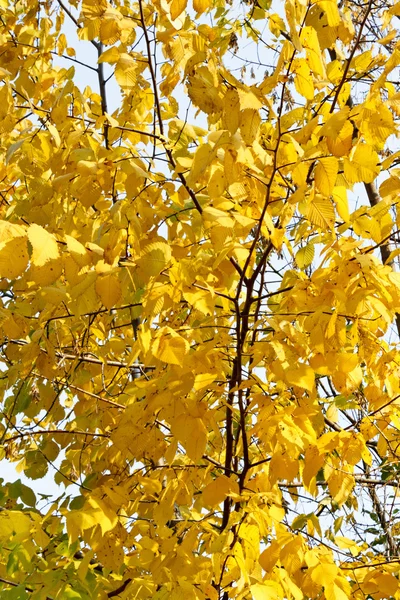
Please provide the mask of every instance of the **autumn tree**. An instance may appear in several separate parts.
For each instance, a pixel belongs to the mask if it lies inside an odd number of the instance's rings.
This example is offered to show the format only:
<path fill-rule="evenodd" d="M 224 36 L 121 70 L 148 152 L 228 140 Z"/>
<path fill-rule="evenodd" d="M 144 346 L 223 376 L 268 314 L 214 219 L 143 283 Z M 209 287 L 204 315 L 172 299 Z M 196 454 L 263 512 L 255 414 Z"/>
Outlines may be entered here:
<path fill-rule="evenodd" d="M 0 320 L 1 458 L 12 462 L 23 480 L 3 481 L 0 493 L 0 594 L 2 599 L 269 600 L 400 598 L 400 348 L 400 274 L 396 272 L 400 226 L 400 146 L 397 139 L 400 119 L 400 3 L 396 0 L 192 0 L 0 0 Z M 40 482 L 52 475 L 58 495 Z"/>

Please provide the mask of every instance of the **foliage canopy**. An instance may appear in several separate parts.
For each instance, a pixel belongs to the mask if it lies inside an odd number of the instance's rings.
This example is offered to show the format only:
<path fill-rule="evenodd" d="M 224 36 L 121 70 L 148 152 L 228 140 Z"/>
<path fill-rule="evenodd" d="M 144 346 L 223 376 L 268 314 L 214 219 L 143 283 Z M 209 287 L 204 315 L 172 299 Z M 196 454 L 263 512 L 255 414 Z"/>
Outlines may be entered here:
<path fill-rule="evenodd" d="M 398 253 L 400 172 L 399 127 L 400 2 L 387 0 L 288 0 L 284 2 L 224 0 L 82 0 L 0 0 L 0 222 L 1 454 L 35 484 L 3 482 L 0 498 L 0 591 L 2 599 L 160 599 L 171 600 L 400 598 L 400 509 L 397 497 L 400 459 L 400 276 L 394 268 Z M 50 472 L 61 489 L 59 498 L 49 498 L 40 482 Z M 95 77 L 94 87 L 85 86 L 86 73 Z"/>

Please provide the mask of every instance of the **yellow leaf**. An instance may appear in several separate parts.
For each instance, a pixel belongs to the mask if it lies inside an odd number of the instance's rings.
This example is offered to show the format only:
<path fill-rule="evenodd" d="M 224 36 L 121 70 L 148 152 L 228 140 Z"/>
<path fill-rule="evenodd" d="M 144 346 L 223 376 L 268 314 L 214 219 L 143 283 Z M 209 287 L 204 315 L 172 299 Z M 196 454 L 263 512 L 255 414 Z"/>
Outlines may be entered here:
<path fill-rule="evenodd" d="M 335 221 L 335 215 L 333 203 L 319 195 L 317 195 L 307 206 L 305 210 L 305 216 L 315 225 L 323 230 L 332 228 Z"/>
<path fill-rule="evenodd" d="M 321 128 L 319 132 L 320 136 L 327 136 L 331 138 L 335 138 L 343 128 L 348 118 L 350 110 L 347 106 L 332 115 L 330 115 L 326 122 Z"/>
<path fill-rule="evenodd" d="M 65 237 L 67 244 L 67 248 L 72 257 L 79 267 L 82 267 L 87 265 L 91 262 L 90 259 L 89 253 L 85 247 L 77 240 L 73 236 L 66 235 Z"/>
<path fill-rule="evenodd" d="M 44 287 L 40 289 L 40 296 L 47 302 L 56 306 L 62 302 L 67 300 L 67 294 L 65 288 L 59 288 L 55 286 L 50 287 Z"/>
<path fill-rule="evenodd" d="M 208 144 L 202 144 L 197 150 L 194 156 L 190 172 L 187 177 L 187 181 L 188 185 L 192 185 L 196 184 L 198 179 L 200 175 L 204 173 L 213 155 L 211 146 Z"/>
<path fill-rule="evenodd" d="M 180 16 L 182 12 L 186 9 L 187 4 L 187 0 L 173 0 L 170 4 L 170 12 L 172 20 L 174 20 Z"/>
<path fill-rule="evenodd" d="M 193 0 L 193 9 L 196 11 L 197 15 L 203 14 L 205 12 L 210 8 L 212 7 L 213 1 L 214 0 Z"/>
<path fill-rule="evenodd" d="M 191 460 L 197 463 L 202 457 L 204 455 L 207 443 L 207 430 L 201 418 L 188 415 L 179 415 L 172 424 L 171 429 L 173 433 L 185 448 L 188 456 Z"/>
<path fill-rule="evenodd" d="M 214 305 L 215 303 L 212 292 L 207 290 L 188 290 L 183 293 L 183 296 L 188 303 L 193 306 L 204 314 L 209 315 L 213 314 L 214 310 Z"/>
<path fill-rule="evenodd" d="M 261 117 L 258 110 L 248 108 L 240 112 L 240 130 L 242 137 L 244 141 L 247 145 L 252 145 L 256 138 L 261 122 Z"/>
<path fill-rule="evenodd" d="M 341 506 L 347 499 L 351 493 L 355 485 L 354 477 L 350 474 L 343 471 L 332 470 L 328 479 L 328 485 L 329 491 L 335 501 Z"/>
<path fill-rule="evenodd" d="M 79 579 L 83 582 L 85 581 L 87 573 L 89 568 L 90 562 L 92 559 L 94 555 L 94 550 L 90 550 L 85 553 L 83 558 L 80 562 L 77 572 Z"/>
<path fill-rule="evenodd" d="M 382 198 L 387 198 L 385 197 L 391 198 L 399 196 L 400 190 L 400 178 L 392 176 L 382 182 L 379 188 L 379 193 Z M 387 168 L 382 163 L 382 167 L 385 169 Z"/>
<path fill-rule="evenodd" d="M 399 590 L 399 582 L 397 578 L 393 575 L 389 573 L 384 573 L 376 575 L 372 578 L 376 583 L 380 592 L 382 597 L 382 593 L 386 598 L 393 597 Z"/>
<path fill-rule="evenodd" d="M 359 358 L 358 354 L 353 354 L 346 352 L 338 354 L 337 369 L 345 373 L 348 373 L 354 370 L 357 366 L 359 362 Z"/>
<path fill-rule="evenodd" d="M 262 102 L 259 99 L 253 92 L 249 90 L 238 89 L 237 92 L 239 98 L 240 104 L 240 109 L 242 110 L 249 109 L 258 110 L 262 108 L 263 106 Z M 235 90 L 228 90 L 231 91 L 237 91 Z"/>
<path fill-rule="evenodd" d="M 18 511 L 4 511 L 5 512 L 0 513 L 0 540 L 4 542 L 12 537 L 14 544 L 28 539 L 30 535 L 30 531 L 32 527 L 32 522 L 28 515 Z"/>
<path fill-rule="evenodd" d="M 223 125 L 231 134 L 235 133 L 239 127 L 240 119 L 240 102 L 238 90 L 234 88 L 229 88 L 226 93 L 224 99 L 222 119 Z"/>
<path fill-rule="evenodd" d="M 41 528 L 39 523 L 32 533 L 32 536 L 34 540 L 41 548 L 45 548 L 49 543 L 51 540 L 50 536 Z"/>
<path fill-rule="evenodd" d="M 218 591 L 210 584 L 208 584 L 202 588 L 208 600 L 219 600 L 220 595 L 219 597 Z"/>
<path fill-rule="evenodd" d="M 82 12 L 84 16 L 88 19 L 94 19 L 98 17 L 102 16 L 107 9 L 107 0 L 85 0 L 82 4 Z"/>
<path fill-rule="evenodd" d="M 285 375 L 287 380 L 291 385 L 295 385 L 303 388 L 311 392 L 313 390 L 315 377 L 314 372 L 312 368 L 302 363 L 298 363 L 285 371 Z"/>
<path fill-rule="evenodd" d="M 281 32 L 283 32 L 287 33 L 285 24 L 282 18 L 282 17 L 275 13 L 269 15 L 268 21 L 268 25 L 271 32 L 276 38 L 280 38 Z"/>
<path fill-rule="evenodd" d="M 0 276 L 9 279 L 14 279 L 24 272 L 28 265 L 29 257 L 28 253 L 27 240 L 26 236 L 21 236 L 19 237 L 15 237 L 5 242 L 0 243 Z"/>
<path fill-rule="evenodd" d="M 58 131 L 56 127 L 50 123 L 47 123 L 46 126 L 52 137 L 54 141 L 57 148 L 60 147 L 61 143 L 61 139 Z"/>
<path fill-rule="evenodd" d="M 68 512 L 66 516 L 66 522 L 68 535 L 71 543 L 75 541 L 81 536 L 84 531 L 93 527 L 98 523 L 94 514 L 89 512 L 83 512 L 83 510 L 74 510 Z"/>
<path fill-rule="evenodd" d="M 4 79 L 11 75 L 11 72 L 6 69 L 2 67 L 0 69 L 0 79 Z M 3 5 L 4 7 L 6 6 L 4 5 Z"/>
<path fill-rule="evenodd" d="M 115 47 L 112 47 L 103 52 L 98 59 L 98 63 L 108 63 L 112 64 L 118 62 L 120 58 L 120 54 L 119 50 Z"/>
<path fill-rule="evenodd" d="M 377 244 L 381 241 L 382 237 L 381 230 L 378 223 L 376 219 L 365 215 L 363 215 L 353 220 L 353 228 L 355 233 L 361 237 L 374 240 Z"/>
<path fill-rule="evenodd" d="M 379 161 L 379 157 L 373 148 L 365 144 L 359 144 L 351 154 L 349 158 L 345 157 L 344 160 L 344 174 L 349 184 L 353 184 L 358 182 L 369 183 L 373 182 L 380 172 Z"/>
<path fill-rule="evenodd" d="M 139 343 L 141 348 L 145 355 L 150 349 L 151 341 L 152 340 L 150 328 L 146 328 L 145 324 L 143 324 L 140 329 L 138 333 L 138 337 Z"/>
<path fill-rule="evenodd" d="M 50 260 L 54 260 L 59 258 L 58 244 L 54 236 L 39 225 L 33 224 L 28 228 L 28 240 L 30 241 L 33 250 L 31 260 L 33 266 L 38 267 L 42 267 Z"/>
<path fill-rule="evenodd" d="M 157 241 L 144 247 L 141 257 L 137 261 L 137 265 L 139 266 L 140 270 L 146 278 L 158 275 L 169 265 L 171 258 L 171 250 L 168 244 L 163 241 Z"/>
<path fill-rule="evenodd" d="M 157 332 L 157 336 L 153 343 L 152 350 L 155 357 L 164 362 L 181 366 L 183 365 L 185 356 L 188 354 L 190 347 L 188 341 L 172 329 L 169 327 L 163 327 Z"/>
<path fill-rule="evenodd" d="M 199 390 L 210 385 L 217 378 L 217 374 L 215 373 L 200 373 L 202 374 L 197 374 L 195 377 L 194 388 L 195 390 Z"/>
<path fill-rule="evenodd" d="M 133 57 L 126 53 L 121 53 L 115 69 L 115 77 L 119 85 L 124 91 L 128 91 L 135 87 L 137 79 L 137 66 L 136 62 Z"/>
<path fill-rule="evenodd" d="M 313 27 L 305 26 L 302 31 L 300 40 L 306 51 L 307 60 L 308 64 L 315 75 L 317 75 L 322 78 L 326 78 L 326 74 L 317 33 Z"/>
<path fill-rule="evenodd" d="M 324 592 L 326 599 L 327 600 L 348 600 L 349 596 L 349 595 L 342 590 L 340 586 L 333 582 L 333 584 L 325 587 Z"/>
<path fill-rule="evenodd" d="M 327 563 L 321 563 L 314 568 L 311 572 L 311 576 L 312 580 L 320 585 L 325 587 L 332 583 L 338 574 L 338 568 L 336 565 Z"/>
<path fill-rule="evenodd" d="M 122 290 L 120 282 L 118 277 L 111 273 L 107 273 L 103 275 L 101 275 L 97 278 L 95 286 L 96 292 L 100 298 L 103 305 L 108 309 L 110 309 L 117 304 L 120 299 L 122 294 Z"/>
<path fill-rule="evenodd" d="M 231 214 L 233 217 L 242 228 L 248 228 L 253 227 L 255 223 L 255 219 L 251 218 L 248 217 L 239 213 L 233 212 Z"/>
<path fill-rule="evenodd" d="M 315 169 L 315 184 L 320 193 L 326 196 L 331 195 L 336 182 L 338 171 L 338 162 L 337 158 L 333 157 L 320 158 Z"/>
<path fill-rule="evenodd" d="M 227 187 L 227 183 L 225 177 L 223 168 L 215 165 L 210 165 L 210 177 L 207 188 L 209 195 L 216 198 L 223 195 Z"/>
<path fill-rule="evenodd" d="M 354 128 L 351 121 L 346 121 L 341 129 L 338 134 L 331 137 L 327 137 L 327 145 L 330 152 L 335 156 L 339 158 L 348 155 L 351 150 L 353 143 Z"/>
<path fill-rule="evenodd" d="M 283 575 L 281 572 L 281 580 L 283 585 L 289 592 L 293 598 L 293 600 L 304 600 L 304 596 L 301 590 L 293 581 L 285 570 Z M 290 597 L 286 592 L 285 597 Z M 295 557 L 295 561 L 296 559 L 298 557 Z"/>
<path fill-rule="evenodd" d="M 188 94 L 194 105 L 207 114 L 212 114 L 221 112 L 223 108 L 222 93 L 221 87 L 215 79 L 214 76 L 207 67 L 203 66 L 198 68 L 194 74 L 189 75 L 188 80 Z"/>
<path fill-rule="evenodd" d="M 314 97 L 314 87 L 312 79 L 310 70 L 307 63 L 305 59 L 295 59 L 293 67 L 295 74 L 295 87 L 298 93 L 302 96 L 308 100 L 312 100 Z"/>
<path fill-rule="evenodd" d="M 84 533 L 84 531 L 100 524 L 103 535 L 114 528 L 118 522 L 118 518 L 114 511 L 104 501 L 99 498 L 90 497 L 82 509 L 69 511 L 66 516 L 67 531 L 71 542 L 75 540 Z"/>
<path fill-rule="evenodd" d="M 303 475 L 303 481 L 306 488 L 310 488 L 310 484 L 324 464 L 324 455 L 319 453 L 317 446 L 309 446 L 306 451 L 305 455 Z"/>
<path fill-rule="evenodd" d="M 121 35 L 121 31 L 118 22 L 115 18 L 108 18 L 101 21 L 100 28 L 100 34 L 99 36 L 102 43 L 107 45 L 111 45 L 116 43 L 119 39 Z"/>
<path fill-rule="evenodd" d="M 290 31 L 290 40 L 294 47 L 298 52 L 302 52 L 302 47 L 298 33 L 298 29 L 296 21 L 298 5 L 293 0 L 289 0 L 285 2 L 285 11 L 286 19 L 289 25 Z"/>
<path fill-rule="evenodd" d="M 349 391 L 353 391 L 357 389 L 358 389 L 362 382 L 363 376 L 362 368 L 358 365 L 347 374 L 347 380 L 346 384 Z"/>
<path fill-rule="evenodd" d="M 329 319 L 328 324 L 326 328 L 326 338 L 329 339 L 333 337 L 335 335 L 336 331 L 336 326 L 338 315 L 338 314 L 335 310 L 331 315 Z"/>
<path fill-rule="evenodd" d="M 109 507 L 105 501 L 96 497 L 92 497 L 88 499 L 88 503 L 93 509 L 93 514 L 95 515 L 96 523 L 100 525 L 103 535 L 114 528 L 118 522 L 118 518 L 115 512 Z"/>
<path fill-rule="evenodd" d="M 307 267 L 312 263 L 314 256 L 314 250 L 315 252 L 314 244 L 310 243 L 299 249 L 296 254 L 295 259 L 296 263 L 301 270 Z"/>
<path fill-rule="evenodd" d="M 362 549 L 355 541 L 345 537 L 341 536 L 335 536 L 335 544 L 341 549 L 349 549 L 352 555 L 352 556 L 356 556 L 360 553 Z"/>
<path fill-rule="evenodd" d="M 272 540 L 266 549 L 261 553 L 259 558 L 259 562 L 261 566 L 267 573 L 272 570 L 279 559 L 281 549 L 280 545 L 276 540 Z"/>
<path fill-rule="evenodd" d="M 50 285 L 57 281 L 60 276 L 62 272 L 62 262 L 58 259 L 50 259 L 42 266 L 37 267 L 32 263 L 28 272 L 29 278 L 32 281 L 36 284 L 43 286 Z"/>
<path fill-rule="evenodd" d="M 203 211 L 203 216 L 205 223 L 209 226 L 213 226 L 217 225 L 221 227 L 230 228 L 234 228 L 234 223 L 233 219 L 229 215 L 229 213 L 223 211 L 212 207 L 206 207 Z"/>
<path fill-rule="evenodd" d="M 231 479 L 224 475 L 221 475 L 204 487 L 202 494 L 202 500 L 205 505 L 210 506 L 215 506 L 222 503 L 229 494 L 233 492 L 238 494 L 238 488 L 237 484 Z"/>
<path fill-rule="evenodd" d="M 336 0 L 320 0 L 317 7 L 321 7 L 324 11 L 327 17 L 328 23 L 329 26 L 334 27 L 340 24 L 341 20 Z"/>
<path fill-rule="evenodd" d="M 349 209 L 348 205 L 347 192 L 345 186 L 336 186 L 332 191 L 332 197 L 335 203 L 336 209 L 339 216 L 347 223 L 350 219 Z"/>
<path fill-rule="evenodd" d="M 397 31 L 396 29 L 392 29 L 387 35 L 382 38 L 378 40 L 378 43 L 382 45 L 385 45 L 392 41 L 397 35 Z"/>
<path fill-rule="evenodd" d="M 26 230 L 24 227 L 8 222 L 9 221 L 0 220 L 0 243 L 6 242 L 11 239 L 18 237 L 25 236 L 26 234 Z"/>
<path fill-rule="evenodd" d="M 267 581 L 262 583 L 258 583 L 251 585 L 251 592 L 253 600 L 279 600 L 285 597 L 285 596 L 281 587 L 277 582 L 273 581 Z"/>

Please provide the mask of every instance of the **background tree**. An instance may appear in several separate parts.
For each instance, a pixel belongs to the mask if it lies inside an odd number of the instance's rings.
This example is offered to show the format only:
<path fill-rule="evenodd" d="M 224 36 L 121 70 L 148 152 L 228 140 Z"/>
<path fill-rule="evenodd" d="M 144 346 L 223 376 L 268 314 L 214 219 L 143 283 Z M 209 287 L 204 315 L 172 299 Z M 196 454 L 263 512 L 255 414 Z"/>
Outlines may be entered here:
<path fill-rule="evenodd" d="M 400 598 L 398 471 L 400 452 L 400 275 L 394 271 L 399 231 L 400 153 L 397 141 L 400 111 L 398 1 L 287 0 L 283 3 L 207 0 L 71 1 L 0 0 L 0 219 L 1 453 L 36 484 L 3 483 L 0 499 L 0 590 L 2 599 L 125 598 L 179 600 Z M 50 497 L 40 481 L 50 470 L 60 488 L 59 497 Z M 93 89 L 85 85 L 85 75 L 96 76 Z"/>

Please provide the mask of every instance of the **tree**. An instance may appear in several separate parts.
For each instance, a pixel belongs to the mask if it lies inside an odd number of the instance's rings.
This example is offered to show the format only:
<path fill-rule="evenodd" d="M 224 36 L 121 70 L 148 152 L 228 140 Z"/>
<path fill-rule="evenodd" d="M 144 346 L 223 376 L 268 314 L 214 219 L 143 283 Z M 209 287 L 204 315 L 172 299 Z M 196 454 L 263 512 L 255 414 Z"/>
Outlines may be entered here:
<path fill-rule="evenodd" d="M 0 497 L 0 597 L 39 600 L 108 598 L 184 600 L 400 598 L 400 525 L 398 496 L 400 461 L 400 274 L 395 271 L 400 218 L 397 207 L 400 190 L 398 131 L 400 114 L 398 3 L 390 0 L 287 0 L 283 3 L 266 0 L 162 0 L 2 1 L 0 49 L 0 218 L 1 454 L 34 483 L 4 481 Z M 40 480 L 53 472 L 60 497 L 50 497 Z M 94 89 L 78 82 L 95 75 Z"/>

